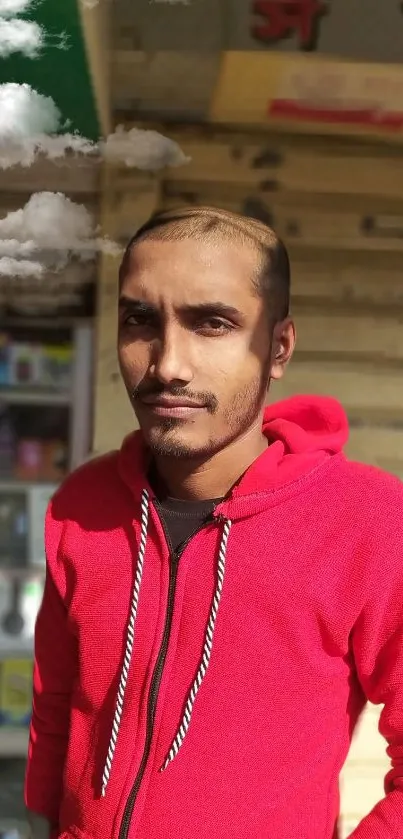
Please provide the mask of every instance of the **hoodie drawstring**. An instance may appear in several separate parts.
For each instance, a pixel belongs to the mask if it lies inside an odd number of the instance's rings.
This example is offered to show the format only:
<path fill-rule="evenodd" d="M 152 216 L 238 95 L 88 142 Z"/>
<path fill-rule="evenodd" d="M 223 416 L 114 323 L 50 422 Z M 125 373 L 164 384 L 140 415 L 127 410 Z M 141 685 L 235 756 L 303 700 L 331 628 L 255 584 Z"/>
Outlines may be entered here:
<path fill-rule="evenodd" d="M 195 701 L 199 690 L 206 674 L 210 660 L 212 651 L 214 632 L 223 585 L 225 570 L 225 562 L 228 539 L 232 522 L 226 519 L 224 526 L 219 552 L 218 560 L 217 581 L 207 626 L 202 658 L 200 666 L 190 691 L 185 708 L 182 720 L 168 755 L 164 763 L 160 769 L 161 772 L 165 770 L 169 764 L 177 755 L 182 745 L 189 727 Z"/>
<path fill-rule="evenodd" d="M 127 634 L 125 653 L 119 684 L 111 735 L 102 780 L 101 796 L 105 797 L 107 787 L 110 779 L 111 769 L 117 742 L 123 709 L 124 697 L 128 679 L 130 666 L 134 643 L 134 632 L 139 600 L 146 548 L 149 512 L 149 499 L 148 492 L 144 489 L 141 500 L 141 531 L 137 566 L 134 584 Z"/>
<path fill-rule="evenodd" d="M 115 752 L 123 710 L 125 692 L 128 678 L 134 643 L 134 635 L 144 563 L 146 549 L 149 513 L 149 495 L 145 489 L 142 494 L 141 505 L 141 531 L 136 574 L 127 633 L 126 646 L 123 665 L 119 683 L 111 735 L 102 780 L 101 796 L 105 797 L 111 773 L 112 764 Z M 169 752 L 160 771 L 164 771 L 169 764 L 177 755 L 182 745 L 189 727 L 196 697 L 204 679 L 210 662 L 213 644 L 214 632 L 224 580 L 227 545 L 232 523 L 229 519 L 225 521 L 218 556 L 217 581 L 209 616 L 206 632 L 201 662 L 187 700 L 182 720 Z"/>

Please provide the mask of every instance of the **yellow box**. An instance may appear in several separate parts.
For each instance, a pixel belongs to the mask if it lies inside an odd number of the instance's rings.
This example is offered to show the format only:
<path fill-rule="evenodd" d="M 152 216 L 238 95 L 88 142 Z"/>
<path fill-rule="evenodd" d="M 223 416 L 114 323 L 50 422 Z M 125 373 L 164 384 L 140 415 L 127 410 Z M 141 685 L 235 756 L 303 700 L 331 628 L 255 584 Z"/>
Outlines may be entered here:
<path fill-rule="evenodd" d="M 5 659 L 0 664 L 0 724 L 7 725 L 25 725 L 29 724 L 31 714 L 32 698 L 32 689 L 33 667 L 32 659 Z"/>

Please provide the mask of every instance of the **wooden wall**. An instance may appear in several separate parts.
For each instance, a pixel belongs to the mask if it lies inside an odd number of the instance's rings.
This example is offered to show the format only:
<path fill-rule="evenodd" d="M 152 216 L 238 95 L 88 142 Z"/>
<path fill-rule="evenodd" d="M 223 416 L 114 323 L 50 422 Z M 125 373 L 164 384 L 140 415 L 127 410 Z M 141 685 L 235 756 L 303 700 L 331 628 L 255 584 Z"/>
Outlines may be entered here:
<path fill-rule="evenodd" d="M 403 155 L 390 149 L 305 139 L 199 132 L 190 129 L 169 133 L 193 159 L 189 166 L 164 171 L 161 177 L 114 170 L 105 172 L 103 208 L 104 225 L 111 235 L 126 241 L 154 210 L 189 203 L 210 203 L 240 211 L 255 212 L 272 223 L 289 245 L 293 274 L 293 308 L 298 330 L 298 350 L 284 380 L 274 386 L 270 397 L 276 400 L 300 391 L 334 395 L 344 404 L 352 424 L 348 454 L 361 461 L 376 464 L 403 477 Z M 94 447 L 99 452 L 118 446 L 125 433 L 134 427 L 134 420 L 120 382 L 115 353 L 115 320 L 117 285 L 117 261 L 106 259 L 101 268 L 98 332 L 98 359 Z M 383 795 L 383 777 L 388 767 L 384 744 L 377 731 L 379 708 L 368 706 L 341 779 L 343 831 L 345 837 Z"/>

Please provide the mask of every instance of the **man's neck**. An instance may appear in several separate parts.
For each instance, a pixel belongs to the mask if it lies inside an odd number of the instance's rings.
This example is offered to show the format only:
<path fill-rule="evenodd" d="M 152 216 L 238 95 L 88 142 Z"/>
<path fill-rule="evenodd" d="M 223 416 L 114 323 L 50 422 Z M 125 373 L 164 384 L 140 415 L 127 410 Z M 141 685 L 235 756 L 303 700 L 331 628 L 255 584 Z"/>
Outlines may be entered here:
<path fill-rule="evenodd" d="M 156 470 L 164 483 L 170 496 L 174 498 L 186 500 L 206 500 L 224 497 L 249 467 L 263 452 L 267 448 L 268 442 L 261 432 L 261 425 L 251 429 L 244 435 L 208 459 L 197 462 L 178 458 L 166 458 L 156 457 L 155 462 Z"/>

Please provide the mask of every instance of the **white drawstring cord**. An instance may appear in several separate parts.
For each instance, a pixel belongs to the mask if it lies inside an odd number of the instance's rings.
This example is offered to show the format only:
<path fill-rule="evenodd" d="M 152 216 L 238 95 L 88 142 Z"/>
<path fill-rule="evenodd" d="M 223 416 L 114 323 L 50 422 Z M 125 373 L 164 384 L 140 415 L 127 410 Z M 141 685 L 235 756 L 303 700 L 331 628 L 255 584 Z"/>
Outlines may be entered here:
<path fill-rule="evenodd" d="M 160 769 L 160 772 L 164 771 L 172 760 L 176 757 L 182 745 L 188 731 L 196 697 L 206 674 L 211 656 L 213 643 L 214 632 L 222 590 L 224 578 L 226 553 L 228 540 L 232 522 L 227 520 L 224 527 L 219 552 L 218 560 L 217 583 L 209 617 L 206 633 L 201 664 L 193 684 L 187 701 L 182 720 L 168 755 L 164 763 Z"/>
<path fill-rule="evenodd" d="M 117 696 L 111 736 L 102 779 L 101 797 L 105 797 L 110 777 L 112 764 L 115 752 L 123 710 L 125 692 L 127 684 L 134 643 L 134 632 L 139 600 L 146 548 L 149 510 L 149 499 L 148 492 L 144 489 L 141 500 L 141 531 L 137 565 L 134 584 L 127 634 L 125 653 Z"/>

